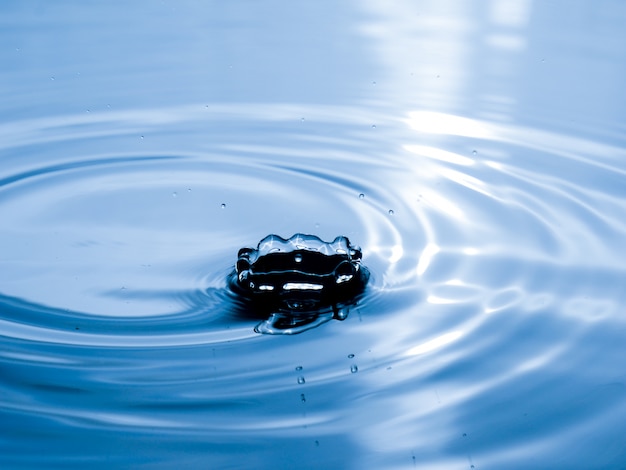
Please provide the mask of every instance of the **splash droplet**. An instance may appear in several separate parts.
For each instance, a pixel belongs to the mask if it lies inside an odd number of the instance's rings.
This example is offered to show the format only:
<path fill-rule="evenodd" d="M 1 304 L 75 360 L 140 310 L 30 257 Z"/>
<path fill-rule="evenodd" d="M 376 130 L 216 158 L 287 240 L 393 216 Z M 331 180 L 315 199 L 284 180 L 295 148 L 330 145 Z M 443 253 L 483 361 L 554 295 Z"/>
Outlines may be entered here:
<path fill-rule="evenodd" d="M 303 376 L 299 376 L 297 380 L 297 383 L 300 384 L 304 384 L 305 382 L 305 378 Z"/>
<path fill-rule="evenodd" d="M 175 199 L 177 196 L 177 192 L 173 192 L 172 195 Z"/>
<path fill-rule="evenodd" d="M 477 150 L 473 150 L 472 153 L 473 155 L 477 155 Z"/>
<path fill-rule="evenodd" d="M 296 254 L 294 257 L 294 261 L 297 263 L 301 263 L 303 258 L 301 254 Z"/>
<path fill-rule="evenodd" d="M 298 366 L 294 369 L 297 371 L 301 371 L 303 368 L 302 366 Z"/>
<path fill-rule="evenodd" d="M 354 354 L 350 354 L 346 357 L 350 358 L 354 358 L 356 356 Z"/>
<path fill-rule="evenodd" d="M 220 209 L 225 209 L 226 208 L 226 204 L 224 203 L 222 203 L 220 207 L 222 208 Z"/>
<path fill-rule="evenodd" d="M 351 365 L 350 369 L 351 373 L 356 373 L 358 372 L 358 368 L 357 365 L 353 365 L 355 364 Z"/>
<path fill-rule="evenodd" d="M 376 125 L 374 124 L 373 123 L 371 127 L 374 129 L 376 129 Z"/>
<path fill-rule="evenodd" d="M 363 199 L 365 198 L 365 194 L 364 193 L 360 193 L 358 197 L 360 198 L 358 199 Z"/>
<path fill-rule="evenodd" d="M 388 212 L 389 215 L 394 215 L 394 213 L 395 213 L 393 209 L 390 209 Z"/>
<path fill-rule="evenodd" d="M 304 394 L 301 394 L 300 396 L 302 404 L 303 403 L 307 402 L 306 401 L 306 398 Z"/>

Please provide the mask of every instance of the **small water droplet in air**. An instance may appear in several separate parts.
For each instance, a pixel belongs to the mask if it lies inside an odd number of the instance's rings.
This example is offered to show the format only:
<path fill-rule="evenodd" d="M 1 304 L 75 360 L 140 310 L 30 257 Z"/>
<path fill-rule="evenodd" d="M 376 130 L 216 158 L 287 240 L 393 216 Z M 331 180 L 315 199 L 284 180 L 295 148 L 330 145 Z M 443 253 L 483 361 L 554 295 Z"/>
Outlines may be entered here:
<path fill-rule="evenodd" d="M 346 357 L 350 358 L 354 358 L 356 356 L 354 354 L 350 354 Z"/>
<path fill-rule="evenodd" d="M 300 254 L 296 254 L 294 257 L 295 262 L 298 263 L 302 262 L 302 255 Z"/>
<path fill-rule="evenodd" d="M 363 199 L 365 198 L 365 194 L 364 193 L 360 193 L 358 197 L 360 198 L 358 199 Z"/>
<path fill-rule="evenodd" d="M 372 81 L 372 85 L 376 85 L 377 84 L 376 81 Z"/>
<path fill-rule="evenodd" d="M 224 203 L 222 203 L 220 207 L 222 208 L 220 209 L 225 209 L 226 208 L 226 204 Z"/>
<path fill-rule="evenodd" d="M 351 373 L 356 373 L 358 372 L 358 368 L 357 365 L 352 365 L 350 368 Z"/>
<path fill-rule="evenodd" d="M 477 150 L 473 150 L 472 153 L 473 155 L 477 155 Z"/>
<path fill-rule="evenodd" d="M 303 116 L 301 119 L 301 122 L 305 122 L 305 118 Z"/>
<path fill-rule="evenodd" d="M 300 396 L 302 404 L 303 403 L 307 402 L 306 401 L 306 398 L 304 394 L 301 394 Z"/>
<path fill-rule="evenodd" d="M 303 376 L 299 376 L 297 380 L 297 383 L 300 384 L 304 384 L 305 382 L 305 378 Z"/>
<path fill-rule="evenodd" d="M 142 134 L 140 137 L 141 140 L 144 140 L 144 136 Z"/>
<path fill-rule="evenodd" d="M 389 215 L 394 215 L 394 213 L 395 213 L 393 209 L 390 209 L 388 212 Z"/>
<path fill-rule="evenodd" d="M 193 190 L 190 188 L 188 188 L 187 191 L 189 193 Z"/>
<path fill-rule="evenodd" d="M 376 129 L 376 125 L 374 123 L 371 127 L 374 129 Z"/>
<path fill-rule="evenodd" d="M 294 369 L 297 371 L 301 371 L 303 368 L 302 366 L 298 366 Z"/>
<path fill-rule="evenodd" d="M 178 192 L 173 192 L 172 195 L 175 199 L 176 198 L 178 194 L 176 193 Z"/>
<path fill-rule="evenodd" d="M 55 77 L 53 76 L 51 77 L 50 78 L 51 81 L 55 81 Z"/>

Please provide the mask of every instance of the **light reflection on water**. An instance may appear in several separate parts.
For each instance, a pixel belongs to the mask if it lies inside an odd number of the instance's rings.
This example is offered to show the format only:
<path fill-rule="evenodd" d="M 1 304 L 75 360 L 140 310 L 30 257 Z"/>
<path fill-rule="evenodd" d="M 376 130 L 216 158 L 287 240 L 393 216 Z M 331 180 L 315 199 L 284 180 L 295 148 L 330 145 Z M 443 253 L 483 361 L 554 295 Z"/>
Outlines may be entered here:
<path fill-rule="evenodd" d="M 14 66 L 4 74 L 0 184 L 0 329 L 2 464 L 6 468 L 84 465 L 225 468 L 421 468 L 589 468 L 618 467 L 626 462 L 623 317 L 625 188 L 623 117 L 624 40 L 620 25 L 596 10 L 587 23 L 584 3 L 559 3 L 561 11 L 535 2 L 399 3 L 393 9 L 374 2 L 335 8 L 336 22 L 330 25 L 324 5 L 305 13 L 291 8 L 220 9 L 212 17 L 201 5 L 149 6 L 142 37 L 115 26 L 120 13 L 103 6 L 75 13 L 94 29 L 87 38 L 74 16 L 48 11 L 45 26 L 26 34 L 39 12 L 2 6 L 19 27 L 0 33 L 16 50 L 1 53 Z M 371 278 L 366 294 L 344 322 L 331 322 L 294 337 L 266 337 L 252 331 L 259 319 L 246 313 L 227 283 L 239 247 L 252 246 L 270 232 L 287 237 L 302 231 L 329 240 L 343 234 L 361 246 Z M 63 48 L 76 42 L 110 52 L 95 69 L 112 81 L 108 87 L 89 70 L 93 58 L 77 49 L 64 60 L 42 37 Z M 300 61 L 314 80 L 282 65 L 278 83 L 268 79 L 279 57 Z M 135 62 L 109 54 L 130 39 Z M 282 39 L 306 17 L 306 27 L 293 45 Z M 117 31 L 121 38 L 108 49 L 103 30 Z M 625 16 L 620 2 L 608 2 L 614 17 Z M 214 25 L 236 24 L 238 39 Z M 160 72 L 145 90 L 145 70 Z M 173 37 L 182 57 L 170 55 Z M 123 13 L 125 24 L 142 15 Z M 194 26 L 179 32 L 182 18 Z M 70 27 L 53 32 L 56 21 Z"/>

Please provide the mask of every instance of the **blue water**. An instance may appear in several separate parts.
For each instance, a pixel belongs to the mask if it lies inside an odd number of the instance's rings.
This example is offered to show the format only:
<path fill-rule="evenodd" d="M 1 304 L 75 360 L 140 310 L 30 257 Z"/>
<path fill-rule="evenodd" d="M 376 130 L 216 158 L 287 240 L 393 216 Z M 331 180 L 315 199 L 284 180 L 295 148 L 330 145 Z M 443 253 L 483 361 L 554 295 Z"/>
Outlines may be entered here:
<path fill-rule="evenodd" d="M 233 2 L 2 2 L 0 13 L 0 468 L 303 468 L 398 469 L 626 468 L 626 250 L 626 42 L 624 1 L 499 1 Z M 344 321 L 331 321 L 296 336 L 255 334 L 259 319 L 243 314 L 228 282 L 239 248 L 254 245 L 271 232 L 286 238 L 300 231 L 331 240 L 342 234 L 360 246 L 371 275 L 366 292 Z"/>

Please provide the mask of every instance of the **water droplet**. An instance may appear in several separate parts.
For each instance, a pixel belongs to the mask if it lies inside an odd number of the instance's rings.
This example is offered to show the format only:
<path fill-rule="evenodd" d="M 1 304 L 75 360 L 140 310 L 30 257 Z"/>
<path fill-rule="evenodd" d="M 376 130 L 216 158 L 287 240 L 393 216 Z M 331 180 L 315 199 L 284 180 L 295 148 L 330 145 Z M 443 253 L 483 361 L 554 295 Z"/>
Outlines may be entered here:
<path fill-rule="evenodd" d="M 172 195 L 175 199 L 177 196 L 177 192 L 173 192 Z"/>
<path fill-rule="evenodd" d="M 390 209 L 388 212 L 389 215 L 394 215 L 395 211 L 394 213 L 394 210 Z"/>
<path fill-rule="evenodd" d="M 463 433 L 463 437 L 467 437 L 467 434 L 465 433 Z"/>
<path fill-rule="evenodd" d="M 319 441 L 317 440 L 313 441 L 315 442 L 315 446 L 318 447 L 319 447 Z"/>
<path fill-rule="evenodd" d="M 301 119 L 301 122 L 305 122 L 305 118 L 303 116 Z"/>
<path fill-rule="evenodd" d="M 226 208 L 226 204 L 224 203 L 222 203 L 220 207 L 222 208 L 220 209 L 225 209 Z"/>
<path fill-rule="evenodd" d="M 305 378 L 303 376 L 299 376 L 297 380 L 297 383 L 300 384 L 304 384 L 305 382 Z"/>
<path fill-rule="evenodd" d="M 188 188 L 187 191 L 189 193 L 193 190 L 190 188 Z"/>
<path fill-rule="evenodd" d="M 298 366 L 294 369 L 297 371 L 301 371 L 303 368 L 302 366 Z"/>
<path fill-rule="evenodd" d="M 142 136 L 141 134 L 140 139 L 143 140 L 144 138 L 143 134 Z"/>
<path fill-rule="evenodd" d="M 373 123 L 371 127 L 374 129 L 376 129 L 376 125 L 374 124 Z"/>
<path fill-rule="evenodd" d="M 351 373 L 354 373 L 358 372 L 358 368 L 356 364 L 355 366 L 354 363 L 350 368 Z"/>
<path fill-rule="evenodd" d="M 358 199 L 363 199 L 365 198 L 365 194 L 364 193 L 360 193 L 358 197 L 360 198 Z"/>
<path fill-rule="evenodd" d="M 296 254 L 294 257 L 295 262 L 298 263 L 302 262 L 302 255 L 300 254 Z"/>
<path fill-rule="evenodd" d="M 350 358 L 354 358 L 356 356 L 354 354 L 350 354 L 346 357 Z"/>
<path fill-rule="evenodd" d="M 302 404 L 303 403 L 307 402 L 306 401 L 306 398 L 304 394 L 301 394 L 300 396 Z"/>
<path fill-rule="evenodd" d="M 377 84 L 376 81 L 372 81 L 372 85 L 376 85 Z"/>
<path fill-rule="evenodd" d="M 55 81 L 55 77 L 53 76 L 51 76 L 50 79 L 51 81 Z"/>
<path fill-rule="evenodd" d="M 472 153 L 473 155 L 477 155 L 477 150 L 473 150 Z"/>

